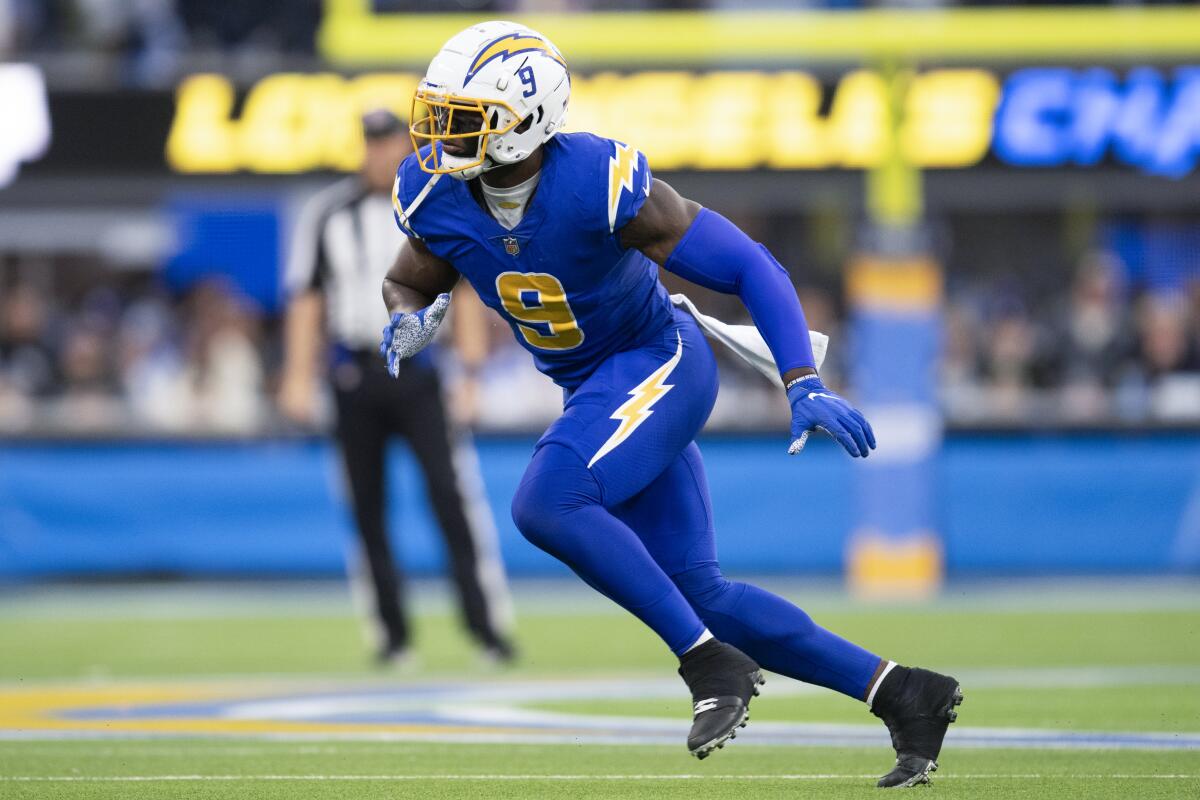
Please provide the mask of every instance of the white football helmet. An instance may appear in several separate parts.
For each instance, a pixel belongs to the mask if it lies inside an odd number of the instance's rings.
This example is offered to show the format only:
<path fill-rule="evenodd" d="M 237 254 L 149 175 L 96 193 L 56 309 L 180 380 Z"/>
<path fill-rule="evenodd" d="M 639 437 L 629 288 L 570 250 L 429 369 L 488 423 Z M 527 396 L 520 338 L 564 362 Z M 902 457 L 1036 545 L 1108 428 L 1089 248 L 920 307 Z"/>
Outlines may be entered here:
<path fill-rule="evenodd" d="M 449 174 L 466 181 L 498 166 L 522 161 L 564 126 L 570 90 L 570 77 L 565 61 L 555 46 L 534 30 L 510 21 L 489 21 L 472 26 L 452 37 L 434 57 L 414 96 L 410 132 L 421 169 L 430 174 Z M 420 152 L 423 146 L 433 144 L 426 155 Z"/>

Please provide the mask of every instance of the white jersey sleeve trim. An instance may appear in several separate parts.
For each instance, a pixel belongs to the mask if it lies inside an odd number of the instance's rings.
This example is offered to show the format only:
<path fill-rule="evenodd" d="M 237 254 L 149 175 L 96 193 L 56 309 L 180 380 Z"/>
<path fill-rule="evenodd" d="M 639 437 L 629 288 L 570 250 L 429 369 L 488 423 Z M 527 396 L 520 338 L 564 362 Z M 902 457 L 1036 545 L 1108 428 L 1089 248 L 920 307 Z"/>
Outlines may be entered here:
<path fill-rule="evenodd" d="M 432 190 L 443 174 L 432 174 L 428 181 L 407 208 L 402 207 L 399 198 L 399 182 L 400 178 L 398 174 L 393 186 L 392 201 L 398 224 L 413 236 L 419 239 L 422 238 L 411 225 L 411 220 L 416 211 Z"/>

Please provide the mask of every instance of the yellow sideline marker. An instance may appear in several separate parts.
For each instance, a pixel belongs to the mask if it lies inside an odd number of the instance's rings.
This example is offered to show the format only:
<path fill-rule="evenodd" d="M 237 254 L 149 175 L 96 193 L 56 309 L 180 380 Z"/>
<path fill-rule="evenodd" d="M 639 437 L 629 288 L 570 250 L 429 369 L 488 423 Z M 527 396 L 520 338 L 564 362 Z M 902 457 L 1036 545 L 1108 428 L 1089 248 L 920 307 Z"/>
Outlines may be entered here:
<path fill-rule="evenodd" d="M 926 599 L 936 595 L 942 585 L 943 569 L 943 553 L 939 538 L 931 532 L 915 534 L 898 539 L 869 531 L 863 531 L 853 537 L 847 556 L 847 581 L 852 594 L 864 599 Z"/>

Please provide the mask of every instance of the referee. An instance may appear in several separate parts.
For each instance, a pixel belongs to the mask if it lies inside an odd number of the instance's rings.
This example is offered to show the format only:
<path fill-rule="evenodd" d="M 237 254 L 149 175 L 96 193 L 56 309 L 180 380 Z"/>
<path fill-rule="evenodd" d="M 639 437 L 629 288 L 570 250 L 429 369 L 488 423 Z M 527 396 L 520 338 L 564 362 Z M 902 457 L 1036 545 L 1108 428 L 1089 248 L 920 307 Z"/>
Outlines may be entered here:
<path fill-rule="evenodd" d="M 294 421 L 311 424 L 315 414 L 323 321 L 332 346 L 332 381 L 336 402 L 336 434 L 352 500 L 356 527 L 371 579 L 375 608 L 383 633 L 377 656 L 383 664 L 399 664 L 408 660 L 410 633 L 404 601 L 403 580 L 393 558 L 386 525 L 386 445 L 392 434 L 405 437 L 420 465 L 449 555 L 466 626 L 489 660 L 506 663 L 514 657 L 509 637 L 511 610 L 503 568 L 498 556 L 494 523 L 483 492 L 473 447 L 448 418 L 434 356 L 403 361 L 397 381 L 390 377 L 378 352 L 379 333 L 389 321 L 377 292 L 402 240 L 394 222 L 390 196 L 396 167 L 411 150 L 405 126 L 391 111 L 375 110 L 364 115 L 365 158 L 360 174 L 343 179 L 315 195 L 299 216 L 285 279 L 288 302 L 284 336 L 284 367 L 279 396 L 281 410 Z M 460 356 L 469 376 L 486 354 L 486 333 L 479 304 L 456 303 L 454 330 Z"/>

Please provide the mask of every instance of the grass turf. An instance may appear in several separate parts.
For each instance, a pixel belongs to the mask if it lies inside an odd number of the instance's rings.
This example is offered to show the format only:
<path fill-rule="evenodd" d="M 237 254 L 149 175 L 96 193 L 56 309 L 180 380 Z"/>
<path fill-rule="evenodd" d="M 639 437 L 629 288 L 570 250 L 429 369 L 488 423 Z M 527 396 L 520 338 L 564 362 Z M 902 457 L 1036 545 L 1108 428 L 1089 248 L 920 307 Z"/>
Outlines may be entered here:
<path fill-rule="evenodd" d="M 0 642 L 17 642 L 22 646 L 0 648 L 0 680 L 106 676 L 121 677 L 246 674 L 363 673 L 368 670 L 357 622 L 345 616 L 261 616 L 160 618 L 112 617 L 0 616 Z M 891 610 L 867 606 L 857 610 L 814 614 L 819 623 L 878 653 L 901 662 L 950 667 L 1007 667 L 1181 665 L 1200 664 L 1200 612 L 1179 610 L 1036 612 L 995 612 L 914 606 Z M 618 614 L 541 615 L 533 608 L 520 616 L 518 638 L 524 652 L 516 674 L 610 674 L 616 671 L 673 670 L 676 662 L 655 637 L 630 617 Z M 417 633 L 421 662 L 430 674 L 461 672 L 472 665 L 472 655 L 453 618 L 434 615 L 418 620 Z"/>
<path fill-rule="evenodd" d="M 316 745 L 294 743 L 183 741 L 123 741 L 109 742 L 8 743 L 0 752 L 0 774 L 77 779 L 56 781 L 0 782 L 0 794 L 7 798 L 396 798 L 764 798 L 810 796 L 841 798 L 878 797 L 871 777 L 887 766 L 885 755 L 876 750 L 825 748 L 803 750 L 771 747 L 730 748 L 701 763 L 689 758 L 680 747 L 457 745 L 413 743 L 347 743 Z M 1200 753 L 961 750 L 946 759 L 933 787 L 939 798 L 1194 798 L 1200 790 Z M 173 780 L 111 781 L 107 778 L 174 776 Z"/>
<path fill-rule="evenodd" d="M 688 757 L 681 746 L 495 745 L 414 742 L 282 741 L 227 739 L 0 740 L 0 798 L 263 798 L 484 797 L 488 798 L 857 797 L 875 796 L 872 777 L 887 769 L 890 754 L 877 748 L 730 747 L 702 763 Z M 1145 608 L 1135 611 L 1005 611 L 933 605 L 886 609 L 868 606 L 816 613 L 818 621 L 892 658 L 947 669 L 999 670 L 1130 668 L 1130 680 L 1072 687 L 1040 685 L 1026 673 L 1027 687 L 997 683 L 968 689 L 960 726 L 1200 732 L 1200 611 Z M 343 613 L 211 613 L 191 608 L 186 616 L 103 613 L 26 613 L 10 610 L 0 617 L 0 680 L 13 684 L 266 674 L 371 676 L 355 620 Z M 978 750 L 955 748 L 951 739 L 933 787 L 940 797 L 1002 798 L 1127 797 L 1200 797 L 1200 751 Z M 519 618 L 523 663 L 509 674 L 519 677 L 633 674 L 661 677 L 672 673 L 674 662 L 652 636 L 627 617 L 605 613 L 545 614 L 526 606 Z M 400 679 L 479 675 L 473 653 L 449 616 L 433 615 L 419 619 L 420 671 Z M 870 722 L 860 704 L 828 693 L 772 696 L 769 692 L 755 704 L 755 720 Z M 538 706 L 582 713 L 686 717 L 689 708 L 682 696 L 634 702 L 559 701 Z M 1165 668 L 1171 681 L 1155 686 L 1152 670 Z"/>

